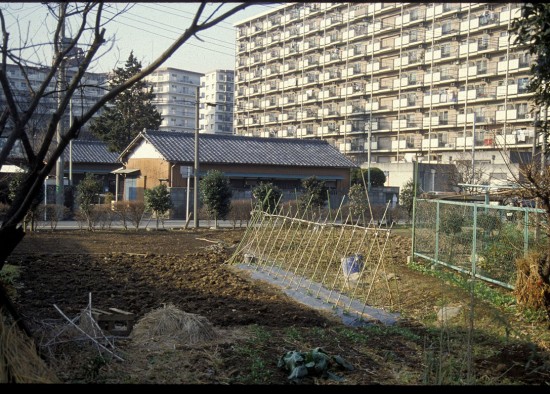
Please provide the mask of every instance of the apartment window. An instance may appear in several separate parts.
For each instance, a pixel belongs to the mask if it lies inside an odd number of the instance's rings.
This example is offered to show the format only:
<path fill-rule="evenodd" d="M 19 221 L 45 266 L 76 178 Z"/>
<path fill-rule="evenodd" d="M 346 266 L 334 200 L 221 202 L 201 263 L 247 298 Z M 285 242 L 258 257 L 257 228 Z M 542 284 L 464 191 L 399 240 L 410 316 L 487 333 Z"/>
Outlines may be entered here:
<path fill-rule="evenodd" d="M 487 72 L 487 60 L 481 60 L 476 62 L 476 67 L 478 74 L 483 74 Z"/>
<path fill-rule="evenodd" d="M 451 21 L 447 21 L 442 24 L 442 33 L 443 35 L 451 33 L 452 24 Z"/>
<path fill-rule="evenodd" d="M 527 103 L 519 103 L 521 104 L 516 104 L 516 108 L 518 117 L 523 118 L 528 114 L 528 107 Z"/>
<path fill-rule="evenodd" d="M 478 48 L 479 50 L 483 50 L 488 48 L 489 38 L 488 36 L 481 37 L 483 38 L 478 39 Z"/>
<path fill-rule="evenodd" d="M 451 54 L 451 49 L 450 44 L 446 43 L 448 44 L 443 44 L 441 47 L 441 57 L 449 57 Z"/>
<path fill-rule="evenodd" d="M 521 93 L 526 93 L 529 81 L 529 78 L 519 78 L 518 81 L 518 92 Z"/>

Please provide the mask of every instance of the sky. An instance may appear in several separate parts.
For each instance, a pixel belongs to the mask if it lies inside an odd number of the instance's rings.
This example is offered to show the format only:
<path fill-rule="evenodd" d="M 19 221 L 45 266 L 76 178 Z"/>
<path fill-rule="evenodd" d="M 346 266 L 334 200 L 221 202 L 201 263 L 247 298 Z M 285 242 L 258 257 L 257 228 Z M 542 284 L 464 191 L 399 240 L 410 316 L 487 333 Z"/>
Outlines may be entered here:
<path fill-rule="evenodd" d="M 105 15 L 112 15 L 128 4 L 131 4 L 131 8 L 118 16 L 106 26 L 108 37 L 116 37 L 114 45 L 98 62 L 94 63 L 90 71 L 99 72 L 108 72 L 118 67 L 123 67 L 131 52 L 145 66 L 167 49 L 172 42 L 188 27 L 198 7 L 198 2 L 139 2 L 137 3 L 109 3 L 105 10 Z M 200 73 L 205 73 L 218 69 L 235 69 L 235 46 L 236 30 L 233 24 L 279 7 L 282 3 L 273 2 L 255 5 L 237 13 L 218 25 L 198 35 L 203 41 L 193 38 L 186 43 L 161 67 L 172 67 Z M 18 46 L 20 37 L 29 37 L 35 42 L 43 41 L 50 36 L 53 29 L 53 19 L 44 6 L 38 2 L 0 3 L 0 8 L 4 13 L 12 45 Z M 220 6 L 226 11 L 238 3 L 209 2 L 207 9 L 211 11 Z M 50 54 L 36 54 L 37 62 L 47 63 Z M 70 27 L 65 33 L 70 36 Z"/>

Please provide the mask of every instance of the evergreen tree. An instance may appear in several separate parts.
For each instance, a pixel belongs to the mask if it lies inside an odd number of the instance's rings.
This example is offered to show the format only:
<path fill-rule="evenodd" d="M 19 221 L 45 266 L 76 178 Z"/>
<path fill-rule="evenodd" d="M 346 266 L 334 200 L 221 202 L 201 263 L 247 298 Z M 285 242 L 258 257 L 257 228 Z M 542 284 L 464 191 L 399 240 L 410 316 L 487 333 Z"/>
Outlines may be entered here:
<path fill-rule="evenodd" d="M 169 211 L 172 207 L 172 202 L 170 192 L 165 184 L 161 184 L 151 189 L 144 189 L 144 195 L 145 205 L 147 209 L 149 209 L 155 213 L 156 219 L 156 228 L 158 229 L 159 225 L 159 221 L 164 214 Z"/>
<path fill-rule="evenodd" d="M 77 202 L 81 212 L 87 220 L 88 228 L 90 231 L 93 226 L 93 219 L 94 207 L 97 202 L 99 202 L 99 196 L 102 190 L 102 186 L 101 181 L 96 178 L 94 174 L 86 173 L 84 178 L 77 186 Z"/>
<path fill-rule="evenodd" d="M 364 222 L 364 213 L 368 210 L 369 206 L 369 201 L 364 187 L 362 184 L 356 183 L 350 187 L 349 196 L 349 203 L 351 214 L 355 217 L 361 216 Z"/>
<path fill-rule="evenodd" d="M 232 191 L 228 180 L 220 170 L 210 170 L 203 179 L 200 180 L 200 193 L 204 204 L 209 215 L 215 218 L 215 227 L 217 227 L 217 219 L 225 219 L 230 212 L 231 204 Z"/>
<path fill-rule="evenodd" d="M 265 183 L 261 181 L 252 191 L 253 196 L 258 200 L 258 203 L 262 210 L 262 211 L 270 213 L 275 213 L 282 196 L 282 192 L 279 187 L 270 182 Z"/>
<path fill-rule="evenodd" d="M 368 169 L 362 168 L 353 168 L 351 171 L 351 177 L 350 181 L 351 185 L 358 184 L 362 185 L 367 184 L 368 180 Z M 386 176 L 382 170 L 376 167 L 370 167 L 370 181 L 371 187 L 383 187 L 386 181 Z M 364 176 L 365 183 L 363 183 L 363 178 Z"/>
<path fill-rule="evenodd" d="M 328 190 L 326 186 L 324 181 L 319 180 L 315 175 L 310 177 L 302 180 L 302 187 L 304 188 L 304 192 L 300 195 L 299 200 L 299 206 L 302 210 L 307 208 L 312 209 L 318 209 L 323 207 L 328 200 Z"/>
<path fill-rule="evenodd" d="M 418 189 L 415 196 L 415 188 L 414 179 L 409 179 L 405 185 L 401 189 L 400 197 L 399 202 L 400 200 L 400 205 L 404 207 L 407 213 L 409 222 L 411 220 L 413 212 L 414 200 L 419 194 Z"/>
<path fill-rule="evenodd" d="M 144 80 L 140 80 L 123 92 L 107 103 L 103 113 L 91 122 L 90 131 L 95 136 L 108 144 L 108 149 L 112 152 L 122 152 L 133 139 L 144 129 L 158 129 L 162 121 L 162 117 L 152 102 L 155 97 L 151 86 Z M 117 68 L 114 72 L 113 78 L 109 81 L 109 87 L 112 88 L 121 84 L 142 71 L 142 66 L 131 52 L 124 68 Z"/>

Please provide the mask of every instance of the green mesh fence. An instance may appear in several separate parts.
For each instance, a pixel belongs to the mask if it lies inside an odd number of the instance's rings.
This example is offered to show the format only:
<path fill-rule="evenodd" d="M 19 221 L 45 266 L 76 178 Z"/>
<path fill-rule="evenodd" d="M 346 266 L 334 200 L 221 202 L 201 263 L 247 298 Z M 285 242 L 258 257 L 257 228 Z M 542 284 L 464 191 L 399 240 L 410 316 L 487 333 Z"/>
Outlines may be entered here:
<path fill-rule="evenodd" d="M 544 225 L 544 211 L 525 207 L 499 206 L 451 201 L 417 199 L 413 230 L 414 244 L 413 256 L 465 273 L 512 290 L 516 280 L 516 259 L 523 256 L 531 249 L 538 248 L 545 240 L 545 233 L 541 230 Z"/>

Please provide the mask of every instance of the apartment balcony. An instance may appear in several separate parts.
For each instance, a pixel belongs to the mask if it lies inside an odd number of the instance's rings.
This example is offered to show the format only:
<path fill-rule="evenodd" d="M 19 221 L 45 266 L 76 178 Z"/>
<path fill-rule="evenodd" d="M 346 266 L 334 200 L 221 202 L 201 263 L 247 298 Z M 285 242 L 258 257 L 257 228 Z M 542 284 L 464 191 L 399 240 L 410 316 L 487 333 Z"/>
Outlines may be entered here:
<path fill-rule="evenodd" d="M 331 108 L 322 108 L 317 111 L 317 116 L 321 118 L 331 116 L 339 116 L 339 114 L 335 109 Z"/>
<path fill-rule="evenodd" d="M 296 119 L 299 120 L 303 120 L 312 118 L 316 118 L 316 114 L 315 111 L 309 110 L 305 111 L 298 111 L 297 114 Z"/>
<path fill-rule="evenodd" d="M 458 75 L 459 79 L 464 79 L 467 77 L 474 78 L 472 77 L 482 76 L 487 74 L 487 70 L 486 68 L 482 69 L 477 67 L 478 66 L 472 66 L 468 67 L 463 67 L 458 70 Z"/>
<path fill-rule="evenodd" d="M 377 111 L 380 109 L 380 105 L 378 101 L 368 102 L 368 100 L 365 104 L 365 110 L 366 112 Z"/>
<path fill-rule="evenodd" d="M 259 119 L 257 118 L 246 118 L 244 121 L 244 126 L 250 126 L 259 125 Z"/>
<path fill-rule="evenodd" d="M 360 56 L 364 55 L 364 51 L 363 51 L 358 47 L 350 47 L 345 54 L 345 57 L 346 55 L 348 59 L 352 59 L 353 57 Z"/>
<path fill-rule="evenodd" d="M 278 115 L 270 114 L 269 115 L 261 117 L 261 121 L 263 124 L 267 124 L 274 123 L 278 121 L 277 116 Z"/>
<path fill-rule="evenodd" d="M 351 40 L 355 38 L 358 38 L 363 39 L 365 35 L 366 33 L 367 35 L 367 27 L 365 24 L 361 24 L 350 28 L 350 30 L 342 32 L 342 40 Z"/>
<path fill-rule="evenodd" d="M 321 126 L 317 127 L 317 135 L 323 135 L 327 136 L 330 135 L 334 135 L 338 134 L 336 132 L 337 130 L 335 125 L 323 125 L 325 126 Z"/>
<path fill-rule="evenodd" d="M 410 80 L 412 79 L 406 77 L 406 78 L 397 79 L 393 81 L 393 89 L 398 89 L 400 88 L 412 86 L 412 87 L 416 86 L 420 84 L 419 81 L 414 80 Z"/>
<path fill-rule="evenodd" d="M 407 98 L 403 98 L 401 99 L 396 99 L 392 101 L 392 109 L 394 110 L 403 109 L 407 109 L 408 105 L 409 106 L 408 100 Z"/>
<path fill-rule="evenodd" d="M 364 85 L 362 84 L 357 83 L 352 85 L 341 89 L 340 93 L 340 97 L 344 97 L 349 96 L 355 94 L 360 94 L 364 93 Z"/>
<path fill-rule="evenodd" d="M 277 137 L 281 138 L 294 137 L 296 133 L 294 131 L 285 129 L 278 130 Z"/>
<path fill-rule="evenodd" d="M 509 61 L 503 60 L 505 61 L 499 61 L 497 64 L 497 73 L 500 74 L 504 74 L 508 71 L 514 71 L 519 69 L 520 68 L 520 64 L 519 59 L 510 59 Z"/>
<path fill-rule="evenodd" d="M 455 143 L 457 148 L 462 147 L 472 147 L 474 142 L 474 138 L 471 136 L 467 137 L 457 137 Z"/>
<path fill-rule="evenodd" d="M 355 76 L 364 75 L 364 74 L 359 66 L 355 66 L 357 67 L 350 67 L 346 69 L 342 70 L 341 75 L 342 78 L 349 78 Z"/>
<path fill-rule="evenodd" d="M 267 45 L 271 45 L 273 44 L 280 43 L 282 39 L 282 34 L 278 32 L 278 33 L 268 35 L 267 40 Z"/>
<path fill-rule="evenodd" d="M 495 142 L 498 147 L 500 147 L 506 145 L 513 145 L 517 144 L 517 136 L 514 134 L 508 134 L 506 135 L 499 135 L 495 136 Z"/>
<path fill-rule="evenodd" d="M 305 34 L 310 32 L 310 25 L 303 25 L 299 27 L 298 32 L 301 35 Z"/>
<path fill-rule="evenodd" d="M 306 102 L 310 100 L 316 100 L 318 99 L 318 95 L 317 92 L 310 91 L 306 91 L 306 93 L 302 94 L 301 97 L 302 102 Z M 299 98 L 300 100 L 300 95 Z"/>
<path fill-rule="evenodd" d="M 428 128 L 432 126 L 439 126 L 440 124 L 440 117 L 438 116 L 433 116 L 431 117 L 424 117 L 422 123 L 422 124 L 424 128 Z"/>
<path fill-rule="evenodd" d="M 466 114 L 457 114 L 457 125 L 462 125 L 466 123 L 470 123 L 473 124 L 475 120 L 475 114 L 473 113 L 470 113 Z"/>
<path fill-rule="evenodd" d="M 443 58 L 449 56 L 444 56 L 443 51 L 440 49 L 434 49 L 430 50 L 426 50 L 424 54 L 425 58 L 425 62 L 428 63 L 433 60 L 434 61 L 439 60 Z"/>
<path fill-rule="evenodd" d="M 352 151 L 351 150 L 351 143 L 348 142 L 344 143 L 338 143 L 338 147 L 339 151 L 343 153 Z"/>
<path fill-rule="evenodd" d="M 479 18 L 472 18 L 472 19 L 460 22 L 460 33 L 462 34 L 466 34 L 469 30 L 473 30 L 478 28 L 480 26 L 479 23 Z"/>
<path fill-rule="evenodd" d="M 520 18 L 521 16 L 521 9 L 522 8 L 518 7 L 511 10 L 504 11 L 500 12 L 499 17 L 499 24 L 504 25 L 508 23 L 508 21 L 512 20 L 516 18 Z"/>
<path fill-rule="evenodd" d="M 373 42 L 375 43 L 370 43 L 366 46 L 365 51 L 365 52 L 367 55 L 371 55 L 375 52 L 377 52 L 381 50 L 381 43 L 379 42 Z M 372 34 L 371 30 L 370 32 L 369 30 L 369 34 Z M 371 26 L 370 24 L 369 27 Z"/>
<path fill-rule="evenodd" d="M 482 43 L 480 43 L 477 41 L 473 42 L 471 42 L 459 45 L 459 56 L 467 56 L 465 55 L 470 54 L 474 55 L 481 51 L 483 51 L 489 49 L 488 46 L 488 42 Z"/>
<path fill-rule="evenodd" d="M 371 141 L 370 144 L 370 149 L 372 150 L 376 150 L 378 149 L 378 145 L 377 141 Z M 368 141 L 366 142 L 364 142 L 364 149 L 367 150 L 369 149 L 369 145 Z"/>
<path fill-rule="evenodd" d="M 291 88 L 293 88 L 297 86 L 297 79 L 295 78 L 290 78 L 290 79 L 283 81 L 283 83 L 282 85 L 284 89 Z"/>
<path fill-rule="evenodd" d="M 429 73 L 427 73 L 423 75 L 424 84 L 430 84 L 433 82 L 439 82 L 441 79 L 441 72 L 437 71 L 439 72 Z"/>
<path fill-rule="evenodd" d="M 436 4 L 435 7 L 430 7 L 426 8 L 426 19 L 435 17 L 439 17 L 448 12 L 456 12 L 460 11 L 461 7 L 462 6 L 458 3 L 446 3 L 442 4 Z"/>
<path fill-rule="evenodd" d="M 377 61 L 372 63 L 367 63 L 365 72 L 368 74 L 372 72 L 376 72 L 380 70 L 380 63 L 381 62 Z"/>
<path fill-rule="evenodd" d="M 391 122 L 391 126 L 392 130 L 397 130 L 404 129 L 408 127 L 408 123 L 407 119 L 400 119 L 396 120 L 392 120 Z"/>
<path fill-rule="evenodd" d="M 391 143 L 391 150 L 393 151 L 411 148 L 413 148 L 413 145 L 406 140 L 404 139 L 400 139 L 402 140 L 392 140 Z"/>
<path fill-rule="evenodd" d="M 273 98 L 271 98 L 261 101 L 260 105 L 262 109 L 266 109 L 267 108 L 276 106 L 278 103 L 277 99 Z"/>
<path fill-rule="evenodd" d="M 299 60 L 298 63 L 298 68 L 304 68 L 308 67 L 317 66 L 319 65 L 319 58 L 306 58 L 302 60 Z"/>
<path fill-rule="evenodd" d="M 518 119 L 518 111 L 515 109 L 512 109 L 508 110 L 497 110 L 496 113 L 496 121 L 499 122 L 507 120 L 507 121 L 511 120 L 515 120 Z"/>
<path fill-rule="evenodd" d="M 298 128 L 296 131 L 296 135 L 299 139 L 300 138 L 308 136 L 313 135 L 313 128 L 311 127 L 307 128 Z"/>
<path fill-rule="evenodd" d="M 458 101 L 461 102 L 468 100 L 473 100 L 478 98 L 478 95 L 477 90 L 473 89 L 465 91 L 459 91 L 458 94 Z"/>
<path fill-rule="evenodd" d="M 423 100 L 423 105 L 426 106 L 435 105 L 440 104 L 455 103 L 457 102 L 457 98 L 454 92 L 450 92 L 449 94 L 445 93 L 437 94 L 430 94 L 428 93 L 424 95 Z"/>
<path fill-rule="evenodd" d="M 364 108 L 358 105 L 346 105 L 348 106 L 344 106 L 340 107 L 340 113 L 342 116 L 349 115 L 355 115 L 364 114 L 365 112 Z"/>
<path fill-rule="evenodd" d="M 319 95 L 319 98 L 322 99 L 334 99 L 338 98 L 338 96 L 335 88 L 333 88 L 333 89 L 321 91 Z"/>
<path fill-rule="evenodd" d="M 323 73 L 325 74 L 320 74 L 319 77 L 319 81 L 321 82 L 325 82 L 333 80 L 341 79 L 342 78 L 342 74 L 340 70 L 333 70 L 331 71 Z"/>
<path fill-rule="evenodd" d="M 421 143 L 422 149 L 437 148 L 441 145 L 440 144 L 439 138 L 423 138 Z"/>
<path fill-rule="evenodd" d="M 510 84 L 508 85 L 498 86 L 496 92 L 497 97 L 505 96 L 510 95 L 517 95 L 519 92 L 519 88 L 517 84 Z"/>

